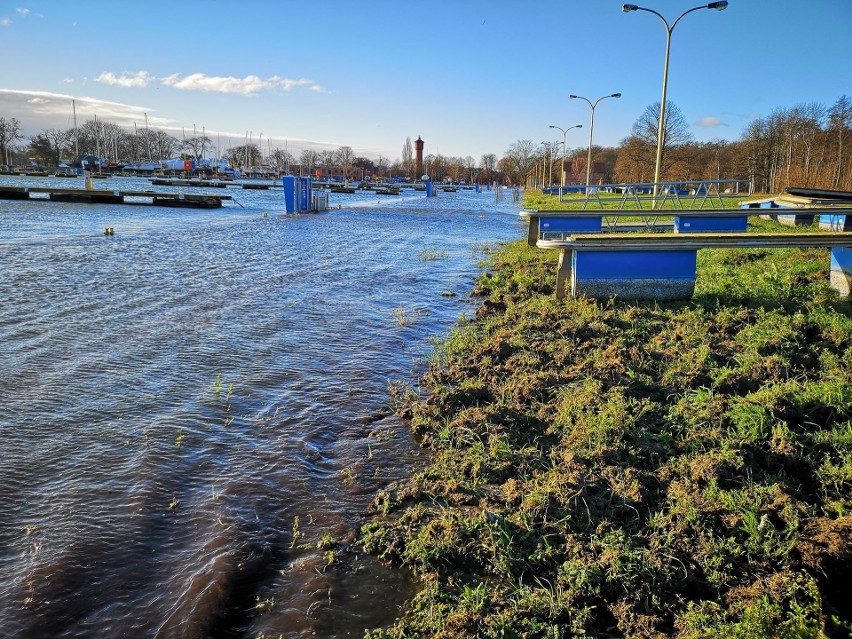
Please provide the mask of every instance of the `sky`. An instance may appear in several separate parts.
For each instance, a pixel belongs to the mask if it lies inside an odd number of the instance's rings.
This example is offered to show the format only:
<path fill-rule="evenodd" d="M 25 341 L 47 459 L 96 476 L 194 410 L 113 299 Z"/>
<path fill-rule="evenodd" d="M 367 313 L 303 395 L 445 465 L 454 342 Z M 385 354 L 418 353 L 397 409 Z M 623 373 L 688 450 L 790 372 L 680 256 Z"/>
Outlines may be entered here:
<path fill-rule="evenodd" d="M 593 143 L 604 146 L 618 146 L 647 106 L 660 101 L 667 31 L 662 19 L 646 11 L 623 12 L 620 0 L 373 0 L 369 1 L 215 0 L 109 0 L 0 0 L 0 117 L 17 117 L 28 137 L 45 128 L 73 128 L 73 99 L 78 125 L 95 116 L 130 128 L 161 127 L 177 137 L 204 133 L 222 149 L 247 141 L 297 154 L 304 148 L 320 150 L 349 146 L 361 157 L 399 159 L 406 138 L 425 140 L 425 154 L 479 158 L 492 152 L 500 159 L 515 141 L 562 142 L 562 133 L 548 127 L 584 125 L 567 133 L 567 146 L 587 148 L 591 107 L 571 93 L 595 100 L 620 91 L 622 98 L 602 100 L 595 109 Z M 830 107 L 842 94 L 852 95 L 852 0 L 731 0 L 725 11 L 701 9 L 684 16 L 672 31 L 667 98 L 682 111 L 697 142 L 738 139 L 748 123 L 777 109 L 811 102 Z M 671 25 L 695 0 L 649 0 L 640 4 L 661 14 Z"/>

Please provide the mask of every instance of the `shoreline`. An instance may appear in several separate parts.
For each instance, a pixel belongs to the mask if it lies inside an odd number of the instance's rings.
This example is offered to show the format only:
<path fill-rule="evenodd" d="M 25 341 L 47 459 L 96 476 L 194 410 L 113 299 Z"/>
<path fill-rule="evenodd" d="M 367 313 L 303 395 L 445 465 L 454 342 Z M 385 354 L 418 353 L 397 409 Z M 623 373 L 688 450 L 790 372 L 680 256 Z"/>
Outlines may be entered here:
<path fill-rule="evenodd" d="M 500 247 L 473 293 L 482 300 L 474 319 L 463 318 L 437 349 L 420 385 L 429 395 L 420 398 L 413 390 L 395 395 L 397 410 L 431 455 L 424 469 L 374 499 L 371 521 L 362 528 L 357 545 L 385 561 L 411 569 L 421 587 L 393 627 L 366 633 L 370 637 L 575 636 L 679 637 L 740 636 L 849 636 L 852 618 L 845 606 L 852 568 L 852 304 L 837 300 L 829 288 L 821 251 L 708 251 L 700 257 L 697 290 L 691 302 L 661 303 L 553 299 L 553 253 L 528 248 L 522 240 Z"/>

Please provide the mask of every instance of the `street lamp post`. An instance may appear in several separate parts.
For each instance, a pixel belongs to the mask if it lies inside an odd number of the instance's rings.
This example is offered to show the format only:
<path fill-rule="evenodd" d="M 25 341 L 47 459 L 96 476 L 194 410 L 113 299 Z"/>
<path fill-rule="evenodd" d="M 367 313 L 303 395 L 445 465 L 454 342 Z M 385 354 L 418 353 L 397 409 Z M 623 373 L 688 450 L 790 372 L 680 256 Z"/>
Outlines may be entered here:
<path fill-rule="evenodd" d="M 544 189 L 546 185 L 546 180 L 549 178 L 545 178 L 545 174 L 547 167 L 547 154 L 550 148 L 548 142 L 542 141 L 541 144 L 544 148 L 544 153 L 542 157 L 541 182 L 542 189 Z"/>
<path fill-rule="evenodd" d="M 700 9 L 707 9 L 724 10 L 728 4 L 728 0 L 720 0 L 692 8 L 684 12 L 670 25 L 662 15 L 656 11 L 633 4 L 624 4 L 622 8 L 623 12 L 644 11 L 654 14 L 663 22 L 667 32 L 661 102 L 659 115 L 658 132 L 654 181 L 654 197 L 656 198 L 658 191 L 658 184 L 660 180 L 661 165 L 663 149 L 664 123 L 666 103 L 669 56 L 672 31 L 680 20 L 687 14 Z M 654 203 L 656 207 L 656 199 Z"/>
<path fill-rule="evenodd" d="M 622 93 L 614 93 L 614 94 L 603 96 L 592 103 L 589 99 L 582 96 L 573 95 L 569 95 L 569 99 L 581 99 L 585 101 L 589 104 L 591 109 L 589 133 L 589 140 L 587 162 L 586 190 L 588 195 L 588 189 L 590 185 L 591 162 L 592 150 L 592 142 L 593 134 L 595 109 L 599 102 L 607 98 L 620 98 Z"/>
<path fill-rule="evenodd" d="M 549 125 L 549 128 L 560 130 L 563 134 L 563 150 L 562 167 L 561 176 L 560 197 L 560 201 L 562 196 L 562 191 L 565 186 L 565 180 L 566 176 L 565 167 L 565 161 L 567 158 L 567 151 L 566 140 L 568 131 L 575 128 L 582 128 L 582 124 L 578 124 L 564 129 L 554 125 Z"/>

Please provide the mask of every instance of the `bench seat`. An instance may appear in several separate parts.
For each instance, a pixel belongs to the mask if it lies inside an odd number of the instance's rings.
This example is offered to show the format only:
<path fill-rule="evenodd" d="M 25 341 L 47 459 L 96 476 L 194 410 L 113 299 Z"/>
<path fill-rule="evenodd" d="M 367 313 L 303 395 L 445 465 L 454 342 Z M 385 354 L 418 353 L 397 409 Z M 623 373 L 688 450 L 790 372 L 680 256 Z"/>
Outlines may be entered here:
<path fill-rule="evenodd" d="M 633 210 L 522 210 L 518 216 L 529 221 L 528 244 L 534 247 L 539 240 L 555 240 L 564 239 L 573 234 L 582 233 L 617 232 L 642 230 L 649 231 L 672 231 L 676 233 L 745 232 L 750 211 L 746 209 L 670 210 L 651 211 Z M 616 221 L 626 217 L 640 217 L 640 222 L 625 223 Z M 673 222 L 667 220 L 673 217 Z"/>
<path fill-rule="evenodd" d="M 639 233 L 635 234 L 578 234 L 562 240 L 537 240 L 536 247 L 559 250 L 556 296 L 562 299 L 567 293 L 567 284 L 571 282 L 571 294 L 599 298 L 615 296 L 627 299 L 649 299 L 662 300 L 689 299 L 694 291 L 698 250 L 708 248 L 827 248 L 831 249 L 830 270 L 831 285 L 843 297 L 849 297 L 852 289 L 852 234 L 848 233 L 706 233 L 684 234 Z"/>

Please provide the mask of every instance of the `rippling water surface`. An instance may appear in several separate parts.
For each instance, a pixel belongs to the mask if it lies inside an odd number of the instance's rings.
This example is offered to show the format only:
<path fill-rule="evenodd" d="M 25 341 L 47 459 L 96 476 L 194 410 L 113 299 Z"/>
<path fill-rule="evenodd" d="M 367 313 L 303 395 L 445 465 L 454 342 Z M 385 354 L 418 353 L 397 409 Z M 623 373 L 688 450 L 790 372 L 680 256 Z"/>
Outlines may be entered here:
<path fill-rule="evenodd" d="M 393 418 L 374 420 L 387 404 L 387 380 L 411 380 L 430 348 L 429 337 L 444 334 L 463 311 L 472 311 L 468 297 L 481 255 L 475 247 L 521 237 L 513 198 L 497 204 L 493 193 L 463 192 L 378 199 L 372 194 L 330 196 L 337 209 L 320 215 L 284 215 L 282 191 L 226 190 L 240 202 L 212 211 L 152 207 L 0 201 L 0 637 L 344 637 L 389 622 L 412 588 L 405 575 L 362 556 L 328 567 L 330 556 L 316 544 L 326 534 L 343 546 L 350 541 L 374 492 L 416 465 L 417 449 Z M 151 189 L 145 180 L 116 178 L 95 184 L 101 189 Z M 6 178 L 1 184 L 82 186 L 68 180 Z M 103 236 L 105 226 L 115 227 L 115 237 Z"/>

